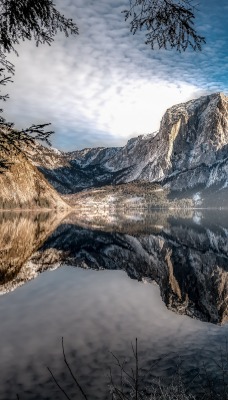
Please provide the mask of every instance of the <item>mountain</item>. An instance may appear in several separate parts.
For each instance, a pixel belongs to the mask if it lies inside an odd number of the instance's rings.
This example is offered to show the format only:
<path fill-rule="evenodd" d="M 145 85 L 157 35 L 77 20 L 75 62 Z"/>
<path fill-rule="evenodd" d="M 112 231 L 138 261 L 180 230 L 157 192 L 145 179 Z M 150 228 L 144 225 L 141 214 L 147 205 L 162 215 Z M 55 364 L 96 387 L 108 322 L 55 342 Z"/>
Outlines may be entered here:
<path fill-rule="evenodd" d="M 26 147 L 26 155 L 30 160 L 42 173 L 54 188 L 61 194 L 66 194 L 75 193 L 86 188 L 102 186 L 104 184 L 110 184 L 115 181 L 115 178 L 120 172 L 114 173 L 109 172 L 103 164 L 119 150 L 119 148 L 98 148 L 86 149 L 69 153 L 65 153 L 53 148 L 47 148 L 37 143 L 36 147 Z"/>
<path fill-rule="evenodd" d="M 21 145 L 19 140 L 18 146 L 7 141 L 7 131 L 3 132 L 0 132 L 1 146 L 0 157 L 1 161 L 0 172 L 0 209 L 23 209 L 56 208 L 60 209 L 69 207 L 45 178 L 42 174 L 28 159 L 20 147 Z"/>
<path fill-rule="evenodd" d="M 128 141 L 126 146 L 118 148 L 103 148 L 87 149 L 66 153 L 40 147 L 37 149 L 37 153 L 32 155 L 33 162 L 59 192 L 67 194 L 74 193 L 86 188 L 99 187 L 111 184 L 127 183 L 134 181 L 158 183 L 172 192 L 174 196 L 192 196 L 198 204 L 203 200 L 206 204 L 219 203 L 225 205 L 228 192 L 228 159 L 227 155 L 228 145 L 228 99 L 223 93 L 216 93 L 208 96 L 203 96 L 198 99 L 176 105 L 168 109 L 162 119 L 159 131 L 153 134 L 139 136 Z M 213 199 L 215 191 L 217 197 Z"/>

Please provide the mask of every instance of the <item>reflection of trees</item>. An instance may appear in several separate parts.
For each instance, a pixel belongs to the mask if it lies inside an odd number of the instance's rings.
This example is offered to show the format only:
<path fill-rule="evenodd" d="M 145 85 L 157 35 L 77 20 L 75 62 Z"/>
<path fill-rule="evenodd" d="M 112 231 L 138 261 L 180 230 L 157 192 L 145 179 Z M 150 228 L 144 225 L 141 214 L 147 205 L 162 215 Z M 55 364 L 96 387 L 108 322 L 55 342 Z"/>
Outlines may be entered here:
<path fill-rule="evenodd" d="M 18 275 L 20 272 L 24 264 L 35 250 L 36 251 L 55 228 L 59 224 L 61 217 L 56 217 L 56 213 L 42 213 L 38 214 L 34 213 L 28 213 L 1 213 L 0 216 L 0 285 L 3 286 L 15 280 L 19 283 L 20 279 L 28 280 L 27 274 L 31 276 L 32 271 L 26 270 L 26 273 L 21 272 L 21 276 Z"/>

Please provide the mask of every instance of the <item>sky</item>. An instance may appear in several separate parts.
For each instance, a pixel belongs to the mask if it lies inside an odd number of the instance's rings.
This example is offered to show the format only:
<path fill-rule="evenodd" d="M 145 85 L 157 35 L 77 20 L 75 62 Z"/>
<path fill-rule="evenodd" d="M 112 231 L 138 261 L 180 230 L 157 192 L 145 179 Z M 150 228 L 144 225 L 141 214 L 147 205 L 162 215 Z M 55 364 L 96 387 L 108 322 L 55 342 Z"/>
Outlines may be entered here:
<path fill-rule="evenodd" d="M 167 108 L 173 105 L 214 92 L 223 92 L 228 95 L 228 27 L 227 23 L 228 9 L 227 0 L 198 0 L 195 25 L 199 34 L 205 36 L 207 43 L 203 47 L 202 52 L 194 52 L 190 50 L 180 54 L 175 50 L 153 50 L 146 45 L 143 33 L 130 34 L 129 22 L 125 22 L 121 11 L 128 7 L 128 0 L 67 0 L 63 1 L 55 0 L 58 9 L 67 17 L 73 18 L 79 28 L 80 35 L 66 38 L 63 34 L 58 34 L 52 46 L 42 45 L 37 48 L 33 42 L 23 42 L 17 48 L 19 55 L 10 54 L 9 59 L 15 64 L 16 70 L 13 82 L 6 87 L 11 98 L 4 104 L 4 115 L 8 121 L 15 122 L 16 128 L 25 128 L 34 123 L 50 122 L 55 133 L 52 138 L 53 147 L 69 151 L 87 147 L 108 146 L 123 146 L 132 137 L 157 131 L 162 117 Z"/>

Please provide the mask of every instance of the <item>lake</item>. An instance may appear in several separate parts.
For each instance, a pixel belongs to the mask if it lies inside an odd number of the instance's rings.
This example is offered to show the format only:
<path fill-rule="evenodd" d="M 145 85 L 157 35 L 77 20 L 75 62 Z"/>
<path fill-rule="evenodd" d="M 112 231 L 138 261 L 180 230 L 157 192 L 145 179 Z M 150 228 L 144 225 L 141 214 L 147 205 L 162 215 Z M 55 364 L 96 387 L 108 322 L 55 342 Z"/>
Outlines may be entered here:
<path fill-rule="evenodd" d="M 126 359 L 130 369 L 135 364 L 131 346 L 138 338 L 138 349 L 139 365 L 142 369 L 143 385 L 149 386 L 154 376 L 169 382 L 179 366 L 185 383 L 193 393 L 202 393 L 205 377 L 218 383 L 221 375 L 216 363 L 225 361 L 228 330 L 228 213 L 214 210 L 186 210 L 182 212 L 173 210 L 168 213 L 157 211 L 146 215 L 142 212 L 104 214 L 100 215 L 72 214 L 66 216 L 53 213 L 0 213 L 0 320 L 1 353 L 0 362 L 0 399 L 9 400 L 19 398 L 24 400 L 59 399 L 66 398 L 53 380 L 49 370 L 71 399 L 81 398 L 73 380 L 64 362 L 61 344 L 62 336 L 67 359 L 76 377 L 91 400 L 110 398 L 110 366 L 117 381 L 119 372 L 114 365 L 115 360 L 112 353 L 121 361 Z"/>

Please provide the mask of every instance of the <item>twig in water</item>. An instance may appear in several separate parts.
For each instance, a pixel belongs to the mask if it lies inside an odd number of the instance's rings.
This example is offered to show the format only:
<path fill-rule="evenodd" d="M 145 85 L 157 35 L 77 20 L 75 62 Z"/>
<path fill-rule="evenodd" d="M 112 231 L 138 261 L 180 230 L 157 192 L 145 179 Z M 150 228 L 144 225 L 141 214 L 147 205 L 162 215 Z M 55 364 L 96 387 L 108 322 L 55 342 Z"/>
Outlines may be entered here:
<path fill-rule="evenodd" d="M 67 368 L 71 375 L 73 379 L 81 393 L 85 400 L 88 400 L 87 396 L 84 391 L 80 384 L 79 383 L 77 379 L 73 373 L 69 364 L 66 357 L 65 353 L 64 344 L 64 340 L 62 336 L 62 349 L 64 361 L 65 365 L 66 363 Z"/>
<path fill-rule="evenodd" d="M 51 375 L 54 381 L 57 386 L 62 392 L 68 400 L 72 400 L 70 398 L 65 391 L 60 385 L 56 379 L 54 375 L 49 367 L 47 367 L 47 368 Z"/>

